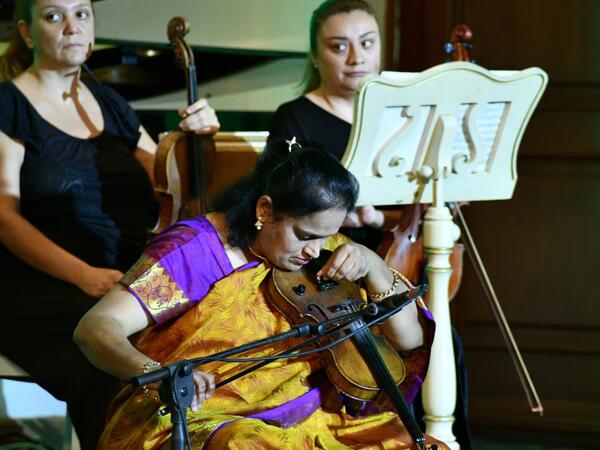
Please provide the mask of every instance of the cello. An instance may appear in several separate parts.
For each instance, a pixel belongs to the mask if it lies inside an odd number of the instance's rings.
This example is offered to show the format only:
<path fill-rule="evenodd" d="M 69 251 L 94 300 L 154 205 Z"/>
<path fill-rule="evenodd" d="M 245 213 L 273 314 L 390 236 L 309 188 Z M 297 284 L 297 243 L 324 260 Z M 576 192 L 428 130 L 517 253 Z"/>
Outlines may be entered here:
<path fill-rule="evenodd" d="M 450 205 L 451 212 L 458 221 L 461 231 L 461 243 L 456 243 L 450 258 L 450 264 L 453 268 L 449 284 L 449 299 L 451 300 L 458 289 L 462 275 L 462 254 L 465 249 L 493 313 L 527 399 L 531 412 L 543 415 L 543 407 L 495 292 L 478 251 L 467 223 L 462 213 L 460 205 L 455 203 Z M 386 234 L 378 250 L 378 254 L 385 258 L 387 263 L 406 275 L 410 280 L 417 284 L 421 282 L 426 261 L 423 245 L 421 224 L 425 207 L 418 204 L 407 207 L 409 213 L 393 232 Z M 460 24 L 454 27 L 451 33 L 450 41 L 443 48 L 453 61 L 465 61 L 472 62 L 469 56 L 469 50 L 471 46 L 472 32 L 468 26 Z"/>
<path fill-rule="evenodd" d="M 156 153 L 154 170 L 155 180 L 155 191 L 158 195 L 160 204 L 159 220 L 152 232 L 158 233 L 168 226 L 182 219 L 204 213 L 209 210 L 208 189 L 212 163 L 214 159 L 215 147 L 212 136 L 199 135 L 178 130 L 167 134 L 161 141 Z M 197 89 L 197 77 L 193 51 L 184 39 L 190 28 L 188 20 L 183 17 L 174 17 L 168 23 L 167 32 L 169 41 L 174 48 L 176 58 L 184 67 L 186 76 L 187 98 L 188 106 L 198 100 Z"/>
<path fill-rule="evenodd" d="M 509 353 L 528 402 L 530 411 L 543 417 L 543 407 L 532 380 L 513 335 L 479 253 L 465 218 L 458 203 L 453 203 L 449 205 L 453 215 L 458 221 L 461 231 L 462 240 L 477 277 L 482 287 Z M 472 32 L 468 26 L 460 24 L 455 26 L 452 31 L 450 43 L 446 44 L 445 51 L 455 61 L 471 61 L 468 51 L 471 47 Z"/>

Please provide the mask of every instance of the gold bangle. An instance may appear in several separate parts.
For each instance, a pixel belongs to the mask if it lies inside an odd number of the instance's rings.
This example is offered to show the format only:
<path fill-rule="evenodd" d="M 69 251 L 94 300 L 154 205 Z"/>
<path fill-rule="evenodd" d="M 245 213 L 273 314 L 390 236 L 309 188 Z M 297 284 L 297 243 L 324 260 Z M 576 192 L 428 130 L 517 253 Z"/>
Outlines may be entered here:
<path fill-rule="evenodd" d="M 391 268 L 400 278 L 403 283 L 409 288 L 407 289 L 413 289 L 414 287 L 414 286 L 410 280 L 405 276 L 401 273 L 392 268 Z"/>
<path fill-rule="evenodd" d="M 408 280 L 401 274 L 395 269 L 389 266 L 389 270 L 393 273 L 393 282 L 390 288 L 384 292 L 374 293 L 369 293 L 368 295 L 371 300 L 381 300 L 393 294 L 397 289 L 401 281 L 407 282 Z"/>
<path fill-rule="evenodd" d="M 148 373 L 158 369 L 162 366 L 160 362 L 151 360 L 144 364 L 143 369 L 143 373 Z M 149 399 L 160 401 L 160 397 L 151 393 L 148 385 L 142 385 L 142 389 L 146 397 L 151 398 Z"/>

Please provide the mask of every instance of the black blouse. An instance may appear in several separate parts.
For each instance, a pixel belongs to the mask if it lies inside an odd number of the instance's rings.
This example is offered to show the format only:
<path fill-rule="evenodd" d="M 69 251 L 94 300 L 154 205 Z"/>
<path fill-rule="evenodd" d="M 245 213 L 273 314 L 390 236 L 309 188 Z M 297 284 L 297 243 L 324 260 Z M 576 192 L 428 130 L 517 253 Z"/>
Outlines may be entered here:
<path fill-rule="evenodd" d="M 42 118 L 24 95 L 10 82 L 2 82 L 0 86 L 0 129 L 11 138 L 22 141 L 25 147 L 25 154 L 20 174 L 21 214 L 52 241 L 93 266 L 115 268 L 124 271 L 137 260 L 145 244 L 153 206 L 151 185 L 144 169 L 134 156 L 139 136 L 140 122 L 126 101 L 110 88 L 96 83 L 86 84 L 99 104 L 104 120 L 104 128 L 100 135 L 91 139 L 81 139 L 65 133 Z M 0 271 L 16 276 L 21 280 L 25 277 L 40 280 L 43 275 L 18 260 L 12 253 L 0 246 Z"/>
<path fill-rule="evenodd" d="M 330 113 L 303 96 L 281 105 L 275 113 L 269 136 L 269 141 L 280 140 L 290 140 L 294 135 L 302 146 L 316 146 L 332 154 L 338 159 L 342 159 L 351 131 L 351 124 Z"/>

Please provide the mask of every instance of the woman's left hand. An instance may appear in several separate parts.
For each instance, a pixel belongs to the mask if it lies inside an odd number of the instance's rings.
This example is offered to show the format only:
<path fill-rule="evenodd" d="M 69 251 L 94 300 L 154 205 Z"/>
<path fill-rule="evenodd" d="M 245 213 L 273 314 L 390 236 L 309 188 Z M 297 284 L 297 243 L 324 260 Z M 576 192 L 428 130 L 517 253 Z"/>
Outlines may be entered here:
<path fill-rule="evenodd" d="M 215 390 L 215 379 L 213 374 L 200 371 L 193 371 L 193 379 L 195 387 L 195 394 L 192 402 L 191 409 L 193 412 L 197 412 L 205 401 L 213 395 Z"/>
<path fill-rule="evenodd" d="M 358 207 L 349 212 L 342 226 L 350 228 L 356 228 L 366 226 L 368 226 L 379 229 L 383 226 L 385 218 L 383 211 L 377 209 L 373 206 L 369 205 Z"/>
<path fill-rule="evenodd" d="M 200 99 L 192 104 L 179 110 L 178 113 L 183 119 L 179 124 L 179 128 L 185 131 L 192 131 L 198 134 L 214 134 L 219 130 L 220 124 L 216 115 L 215 111 L 208 103 L 205 99 Z"/>

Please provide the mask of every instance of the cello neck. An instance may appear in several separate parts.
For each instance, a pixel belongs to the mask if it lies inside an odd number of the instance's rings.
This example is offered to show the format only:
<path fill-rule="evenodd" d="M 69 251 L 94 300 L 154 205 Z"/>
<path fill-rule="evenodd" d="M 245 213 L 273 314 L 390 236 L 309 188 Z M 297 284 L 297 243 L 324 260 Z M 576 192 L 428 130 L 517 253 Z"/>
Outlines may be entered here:
<path fill-rule="evenodd" d="M 208 177 L 210 172 L 208 168 L 209 160 L 214 153 L 214 142 L 211 136 L 199 136 L 192 132 L 187 138 L 188 144 L 186 159 L 189 165 L 186 169 L 188 174 L 188 185 L 189 198 L 183 200 L 180 219 L 205 213 L 209 210 L 208 189 Z M 174 17 L 169 21 L 167 32 L 170 41 L 175 47 L 175 52 L 177 59 L 184 67 L 186 77 L 188 106 L 192 104 L 198 100 L 196 69 L 193 50 L 187 43 L 183 37 L 191 30 L 187 19 L 180 17 Z"/>
<path fill-rule="evenodd" d="M 187 91 L 187 95 L 188 105 L 192 104 L 198 100 L 197 85 L 197 80 L 196 69 L 195 64 L 190 64 L 187 68 L 186 73 Z"/>
<path fill-rule="evenodd" d="M 385 392 L 392 403 L 402 422 L 405 426 L 415 445 L 421 450 L 425 450 L 425 439 L 423 434 L 411 412 L 407 403 L 395 382 L 375 344 L 371 330 L 367 329 L 354 335 L 354 341 L 364 356 L 380 388 Z M 361 320 L 354 325 L 361 326 L 365 323 Z"/>

